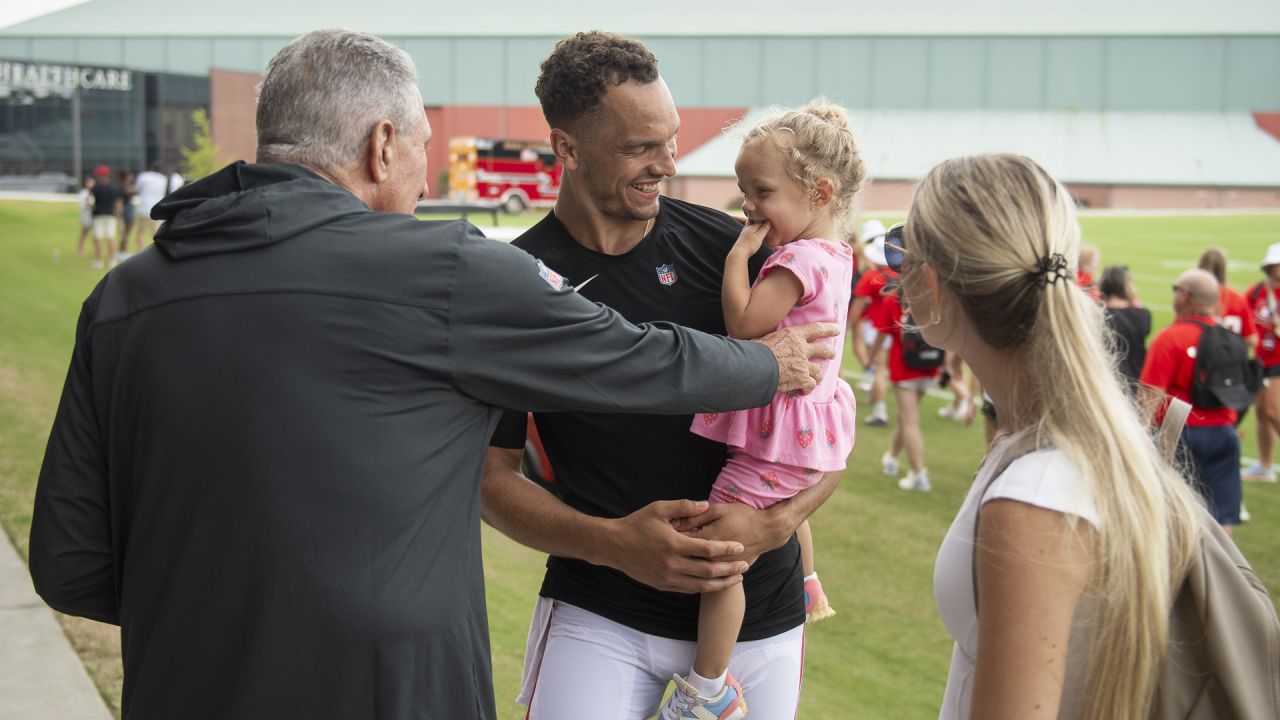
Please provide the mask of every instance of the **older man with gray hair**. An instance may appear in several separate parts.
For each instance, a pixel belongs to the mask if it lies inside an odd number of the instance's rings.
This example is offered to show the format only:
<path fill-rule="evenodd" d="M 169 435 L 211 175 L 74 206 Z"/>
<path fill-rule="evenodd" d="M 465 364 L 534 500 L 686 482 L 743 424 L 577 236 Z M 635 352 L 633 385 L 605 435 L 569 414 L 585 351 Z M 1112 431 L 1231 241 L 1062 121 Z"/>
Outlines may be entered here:
<path fill-rule="evenodd" d="M 1181 273 L 1173 287 L 1173 306 L 1176 316 L 1174 322 L 1158 334 L 1149 346 L 1139 381 L 1148 406 L 1158 407 L 1166 394 L 1192 405 L 1180 442 L 1180 451 L 1190 462 L 1197 488 L 1206 499 L 1210 512 L 1229 534 L 1240 523 L 1241 489 L 1239 438 L 1235 430 L 1237 411 L 1229 407 L 1200 407 L 1193 401 L 1192 392 L 1198 344 L 1206 327 L 1218 323 L 1213 315 L 1219 296 L 1219 285 L 1213 275 L 1202 269 L 1192 269 Z"/>
<path fill-rule="evenodd" d="M 83 305 L 69 372 L 37 487 L 29 560 L 37 591 L 57 610 L 122 626 L 125 719 L 174 718 L 495 718 L 479 529 L 481 467 L 501 406 L 556 411 L 680 413 L 765 405 L 778 390 L 813 387 L 811 357 L 831 357 L 831 347 L 808 342 L 837 328 L 806 328 L 743 343 L 667 325 L 635 325 L 576 294 L 561 277 L 518 249 L 484 238 L 466 222 L 421 223 L 410 215 L 426 186 L 429 130 L 410 57 L 377 37 L 330 29 L 308 34 L 287 45 L 269 64 L 258 107 L 258 164 L 236 163 L 171 195 L 153 210 L 165 222 L 155 244 L 109 273 Z M 710 559 L 742 552 L 742 543 L 681 537 L 680 553 Z M 706 504 L 672 500 L 671 515 L 695 515 Z"/>

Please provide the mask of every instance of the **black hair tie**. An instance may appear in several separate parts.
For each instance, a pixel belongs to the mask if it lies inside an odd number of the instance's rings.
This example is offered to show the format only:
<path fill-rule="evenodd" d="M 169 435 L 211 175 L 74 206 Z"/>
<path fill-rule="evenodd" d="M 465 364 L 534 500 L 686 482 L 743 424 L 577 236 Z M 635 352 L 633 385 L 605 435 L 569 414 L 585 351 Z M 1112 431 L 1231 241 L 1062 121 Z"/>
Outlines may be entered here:
<path fill-rule="evenodd" d="M 1069 265 L 1065 256 L 1060 253 L 1055 253 L 1050 256 L 1040 258 L 1037 263 L 1037 269 L 1030 274 L 1039 279 L 1045 285 L 1055 284 L 1060 280 L 1070 283 L 1073 279 L 1069 271 Z"/>

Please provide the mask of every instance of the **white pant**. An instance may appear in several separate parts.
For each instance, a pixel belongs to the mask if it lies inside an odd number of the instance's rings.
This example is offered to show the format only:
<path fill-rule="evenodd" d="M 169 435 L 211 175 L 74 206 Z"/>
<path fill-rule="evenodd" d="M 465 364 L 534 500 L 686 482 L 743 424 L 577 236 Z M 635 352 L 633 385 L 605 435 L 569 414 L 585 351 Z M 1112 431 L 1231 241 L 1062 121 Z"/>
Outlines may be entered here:
<path fill-rule="evenodd" d="M 563 720 L 577 717 L 616 718 L 620 720 L 643 720 L 656 714 L 673 674 L 686 675 L 692 667 L 697 643 L 645 634 L 572 605 L 542 598 L 535 613 L 525 660 L 526 676 L 520 700 L 529 705 L 528 720 Z M 796 717 L 802 675 L 804 625 L 767 639 L 737 643 L 730 661 L 730 673 L 741 683 L 751 717 L 785 720 Z"/>
<path fill-rule="evenodd" d="M 95 240 L 114 240 L 117 233 L 117 218 L 113 215 L 94 215 L 92 224 L 93 230 L 93 236 Z"/>

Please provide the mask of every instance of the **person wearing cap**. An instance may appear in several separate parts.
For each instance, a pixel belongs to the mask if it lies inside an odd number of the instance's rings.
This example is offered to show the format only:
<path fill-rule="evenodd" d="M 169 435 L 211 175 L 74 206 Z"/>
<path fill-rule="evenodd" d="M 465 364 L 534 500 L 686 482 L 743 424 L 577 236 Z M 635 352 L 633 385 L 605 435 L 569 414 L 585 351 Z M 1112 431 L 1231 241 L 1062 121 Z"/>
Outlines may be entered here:
<path fill-rule="evenodd" d="M 1218 304 L 1219 288 L 1216 279 L 1209 272 L 1197 268 L 1182 272 L 1173 287 L 1173 308 L 1176 314 L 1174 322 L 1159 333 L 1150 343 L 1139 379 L 1141 403 L 1146 407 L 1158 410 L 1165 404 L 1165 395 L 1191 403 L 1191 409 L 1179 442 L 1189 461 L 1197 489 L 1206 500 L 1210 513 L 1229 535 L 1240 522 L 1241 488 L 1239 439 L 1235 429 L 1238 412 L 1230 407 L 1209 408 L 1197 406 L 1191 396 L 1195 364 L 1195 352 L 1205 325 L 1215 325 L 1214 311 Z"/>
<path fill-rule="evenodd" d="M 859 279 L 853 290 L 848 322 L 861 324 L 861 328 L 849 327 L 848 335 L 867 349 L 858 355 L 867 359 L 863 366 L 873 374 L 869 389 L 872 409 L 863 422 L 874 427 L 887 427 L 886 397 L 889 338 L 877 329 L 885 324 L 882 320 L 885 304 L 883 293 L 886 286 L 898 276 L 886 266 L 884 243 L 885 226 L 879 219 L 872 219 L 864 223 L 860 236 L 864 256 L 872 266 Z"/>
<path fill-rule="evenodd" d="M 96 269 L 103 268 L 108 260 L 113 254 L 119 226 L 118 220 L 123 210 L 124 193 L 120 187 L 112 182 L 110 168 L 104 164 L 96 167 L 94 171 L 95 182 L 91 190 L 92 204 L 92 222 L 95 256 L 90 265 Z"/>
<path fill-rule="evenodd" d="M 1257 426 L 1258 460 L 1241 472 L 1245 479 L 1276 482 L 1276 473 L 1272 463 L 1276 441 L 1280 436 L 1280 380 L 1274 380 L 1280 376 L 1280 291 L 1280 243 L 1274 243 L 1268 247 L 1261 265 L 1263 279 L 1251 287 L 1245 294 L 1245 299 L 1257 331 L 1256 355 L 1263 365 L 1266 380 L 1255 401 L 1258 418 Z"/>

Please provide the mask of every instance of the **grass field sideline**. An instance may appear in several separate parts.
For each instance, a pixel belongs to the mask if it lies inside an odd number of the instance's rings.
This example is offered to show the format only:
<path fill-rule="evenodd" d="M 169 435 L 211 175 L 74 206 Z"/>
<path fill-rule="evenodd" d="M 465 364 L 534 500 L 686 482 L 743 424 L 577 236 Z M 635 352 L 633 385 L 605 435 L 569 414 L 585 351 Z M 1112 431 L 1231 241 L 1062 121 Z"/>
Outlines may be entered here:
<path fill-rule="evenodd" d="M 820 572 L 839 615 L 811 629 L 806 640 L 806 675 L 800 718 L 936 718 L 952 645 L 938 618 L 932 594 L 932 565 L 937 548 L 959 505 L 983 451 L 982 432 L 935 416 L 941 400 L 929 399 L 922 411 L 928 466 L 936 489 L 930 494 L 906 494 L 879 473 L 878 458 L 888 445 L 889 431 L 860 426 L 857 445 L 841 488 L 813 519 Z M 80 304 L 102 274 L 75 257 L 76 211 L 74 204 L 0 201 L 0 521 L 25 559 L 34 485 L 65 372 Z M 1157 329 L 1169 323 L 1169 287 L 1179 271 L 1193 265 L 1200 251 L 1209 244 L 1225 247 L 1232 261 L 1231 284 L 1240 290 L 1258 278 L 1257 263 L 1269 243 L 1280 242 L 1280 214 L 1222 215 L 1088 216 L 1081 219 L 1087 241 L 1100 247 L 1104 264 L 1125 263 L 1133 269 L 1144 302 L 1155 311 Z M 504 720 L 524 717 L 513 703 L 529 615 L 541 577 L 542 557 L 485 528 L 484 542 L 489 611 L 499 712 Z M 1240 545 L 1272 592 L 1280 591 L 1280 485 L 1245 484 L 1245 498 L 1254 520 L 1237 534 Z M 60 619 L 102 693 L 118 714 L 120 673 L 117 629 L 72 618 Z M 1244 424 L 1246 456 L 1256 454 L 1252 418 Z M 538 218 L 529 214 L 518 219 L 527 224 Z M 517 218 L 503 218 L 502 225 L 516 225 Z"/>

